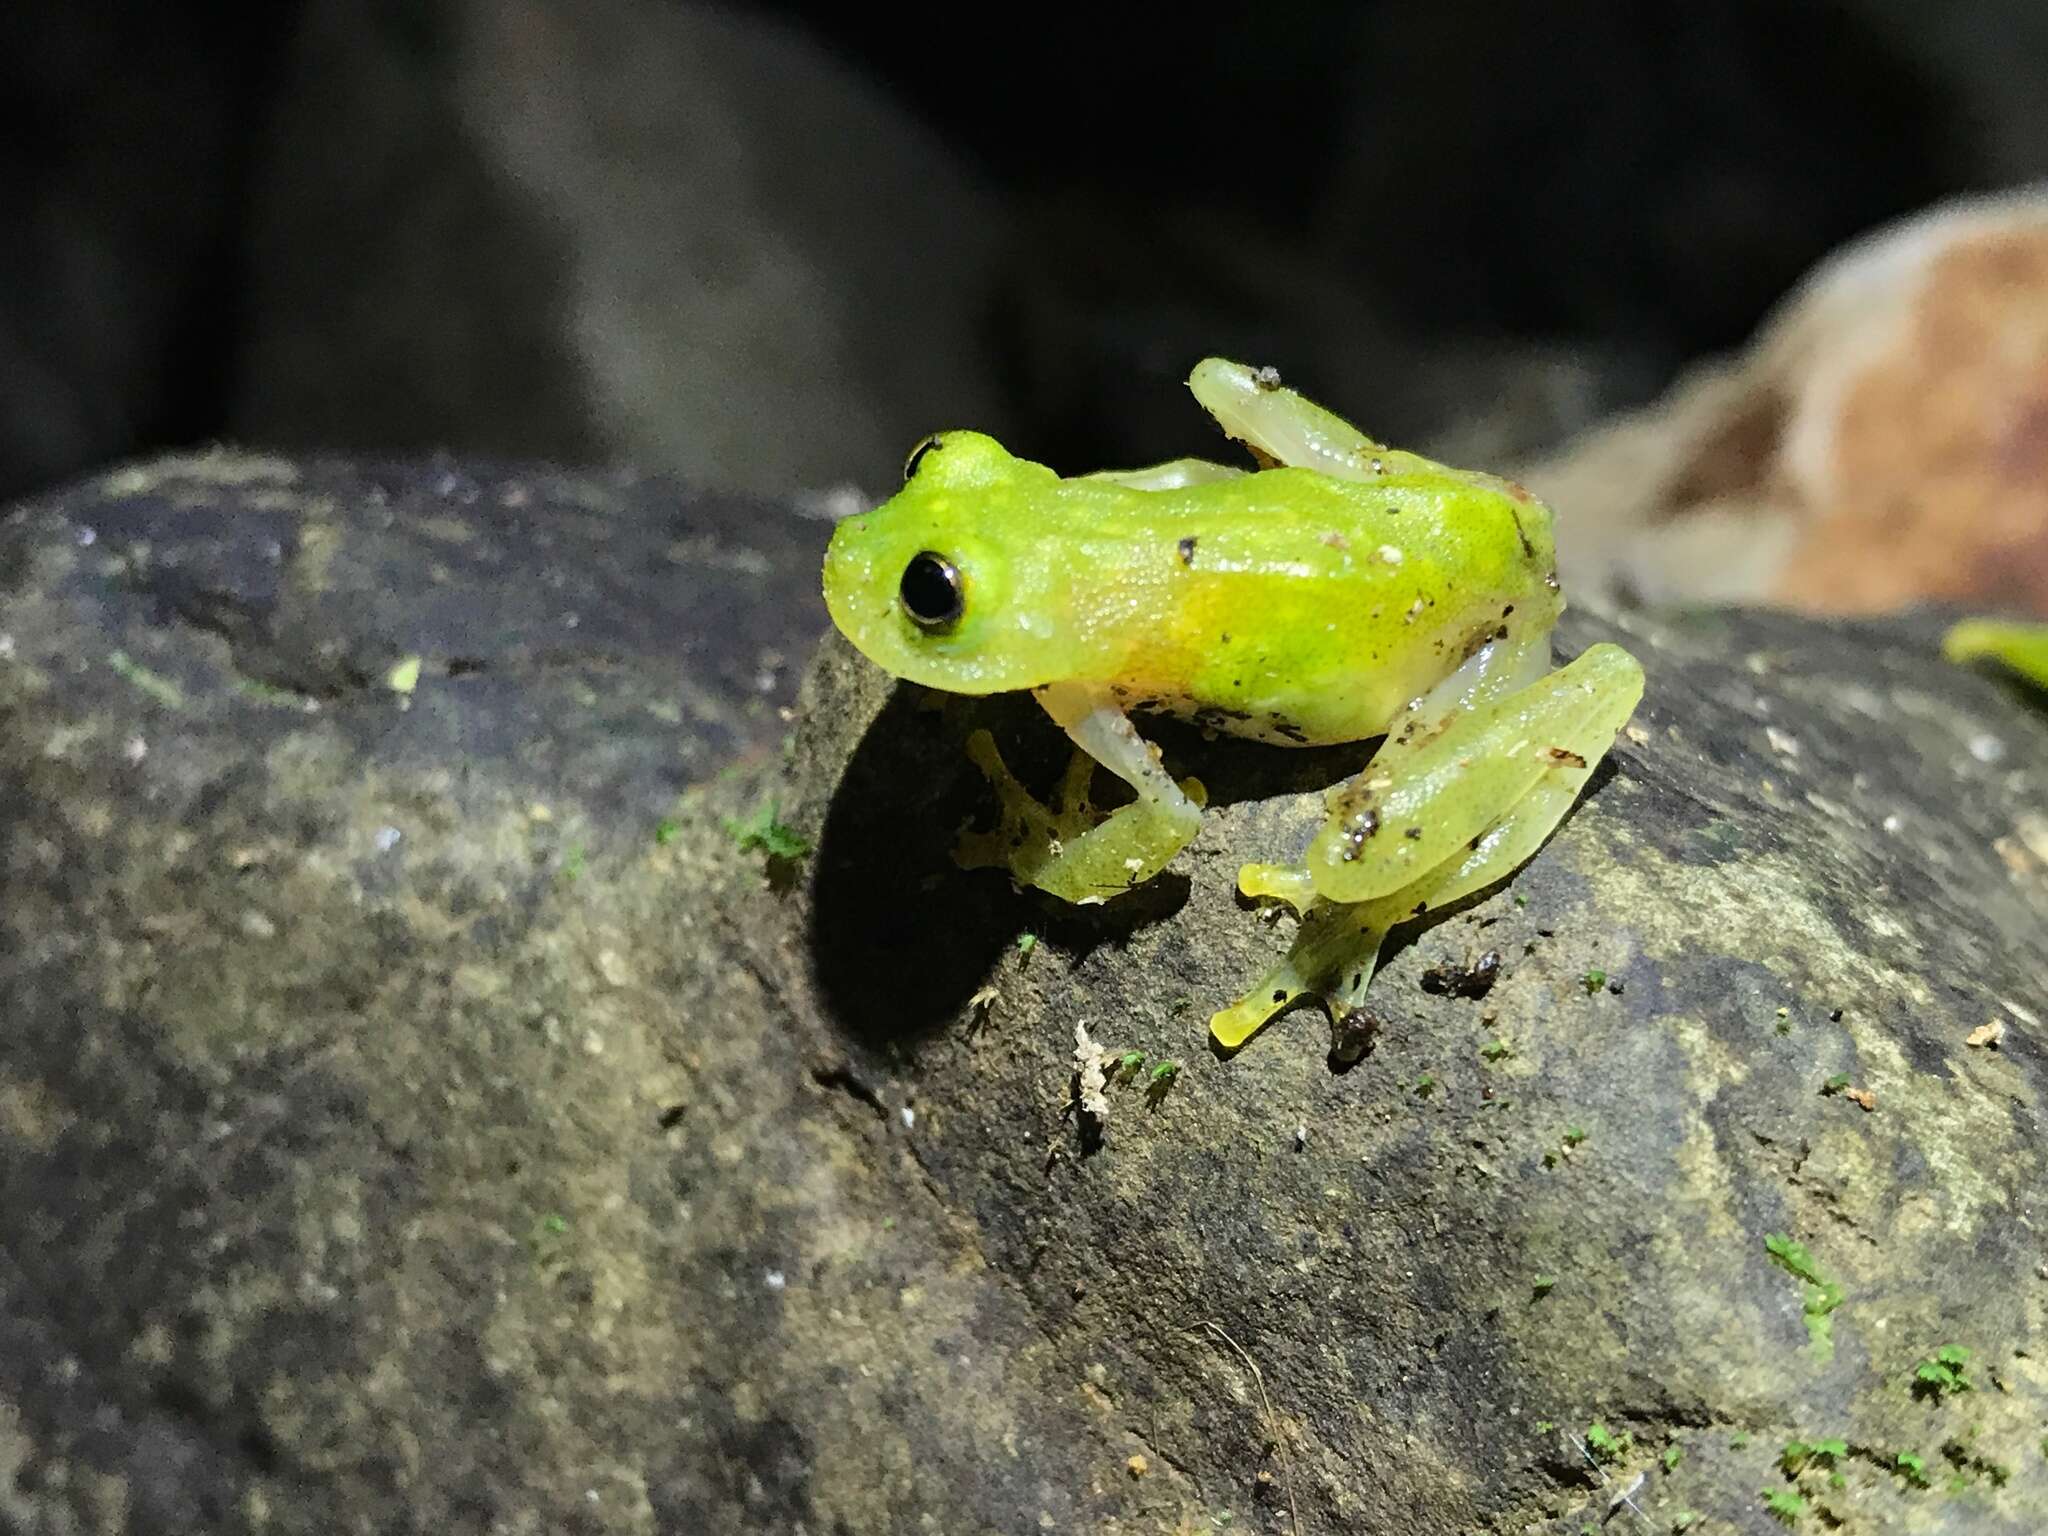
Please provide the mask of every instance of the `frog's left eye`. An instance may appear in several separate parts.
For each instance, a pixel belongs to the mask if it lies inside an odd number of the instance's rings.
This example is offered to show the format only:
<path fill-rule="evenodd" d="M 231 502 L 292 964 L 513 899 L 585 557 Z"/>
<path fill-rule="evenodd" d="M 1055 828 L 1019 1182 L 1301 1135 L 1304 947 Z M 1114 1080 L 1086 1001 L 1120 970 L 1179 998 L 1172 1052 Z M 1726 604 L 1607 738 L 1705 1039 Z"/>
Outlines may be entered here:
<path fill-rule="evenodd" d="M 899 603 L 907 617 L 920 628 L 930 632 L 943 632 L 956 624 L 964 612 L 964 589 L 960 572 L 949 560 L 931 551 L 923 551 L 914 556 L 906 566 L 899 582 Z"/>
<path fill-rule="evenodd" d="M 912 450 L 905 463 L 903 474 L 906 483 L 913 477 L 924 459 L 928 454 L 942 446 L 942 437 L 936 434 L 924 439 Z"/>

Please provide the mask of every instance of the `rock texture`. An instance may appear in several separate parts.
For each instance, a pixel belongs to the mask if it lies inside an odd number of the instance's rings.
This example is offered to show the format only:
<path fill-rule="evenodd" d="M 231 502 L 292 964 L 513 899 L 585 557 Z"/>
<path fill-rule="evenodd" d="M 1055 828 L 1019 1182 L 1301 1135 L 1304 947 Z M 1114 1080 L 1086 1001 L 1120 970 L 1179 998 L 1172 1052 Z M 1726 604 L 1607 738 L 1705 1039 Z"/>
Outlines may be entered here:
<path fill-rule="evenodd" d="M 1203 1051 L 1204 1019 L 1286 938 L 1231 895 L 1237 861 L 1297 846 L 1351 752 L 1289 754 L 1161 733 L 1213 792 L 1203 839 L 1153 889 L 1103 910 L 1058 910 L 947 863 L 952 826 L 984 804 L 958 743 L 981 720 L 1021 765 L 1062 755 L 1023 701 L 950 702 L 891 687 L 833 642 L 815 660 L 780 757 L 789 664 L 816 631 L 819 524 L 650 482 L 438 465 L 368 470 L 221 455 L 121 470 L 0 519 L 0 1414 L 0 1514 L 24 1531 L 1512 1532 L 1780 1530 L 1765 1491 L 1854 1531 L 2031 1533 L 2048 1513 L 2048 1281 L 2040 1267 L 2048 724 L 2000 685 L 1941 665 L 1925 631 L 1751 616 L 1575 618 L 1564 649 L 1615 634 L 1646 661 L 1647 704 L 1580 811 L 1510 885 L 1408 938 L 1374 989 L 1385 1024 L 1363 1062 L 1333 1071 L 1317 1016 L 1292 1014 L 1228 1063 Z M 1184 1064 L 1163 1095 L 1116 1088 L 1095 1135 L 1068 1113 L 1076 1024 L 1106 1045 Z M 771 804 L 804 856 L 743 846 Z M 1491 951 L 1499 979 L 1475 999 L 1441 977 Z M 1789 1441 L 1843 1443 L 1786 1472 Z"/>

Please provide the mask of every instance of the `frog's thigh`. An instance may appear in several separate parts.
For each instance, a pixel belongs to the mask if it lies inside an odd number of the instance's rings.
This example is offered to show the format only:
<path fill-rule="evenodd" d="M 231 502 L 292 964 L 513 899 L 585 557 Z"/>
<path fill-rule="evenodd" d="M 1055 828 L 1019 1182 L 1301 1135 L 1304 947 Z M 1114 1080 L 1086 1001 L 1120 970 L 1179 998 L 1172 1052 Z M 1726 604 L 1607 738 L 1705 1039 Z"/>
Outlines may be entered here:
<path fill-rule="evenodd" d="M 1331 796 L 1331 816 L 1310 844 L 1306 863 L 1317 893 L 1332 901 L 1355 902 L 1385 896 L 1479 845 L 1485 834 L 1549 774 L 1560 769 L 1588 768 L 1603 756 L 1640 699 L 1644 679 L 1637 661 L 1616 645 L 1594 645 L 1568 666 L 1518 691 L 1461 713 L 1436 735 L 1384 768 L 1378 759 Z"/>
<path fill-rule="evenodd" d="M 1133 489 L 1153 491 L 1178 489 L 1194 485 L 1241 477 L 1245 472 L 1238 468 L 1195 458 L 1181 458 L 1140 470 L 1124 471 L 1102 471 L 1074 477 L 1085 481 L 1106 483 Z"/>
<path fill-rule="evenodd" d="M 1287 388 L 1260 381 L 1271 376 L 1227 360 L 1212 358 L 1199 363 L 1188 380 L 1191 391 L 1227 433 L 1267 459 L 1281 464 L 1309 468 L 1336 478 L 1360 481 L 1374 479 L 1373 458 L 1385 454 L 1384 448 L 1338 416 Z"/>

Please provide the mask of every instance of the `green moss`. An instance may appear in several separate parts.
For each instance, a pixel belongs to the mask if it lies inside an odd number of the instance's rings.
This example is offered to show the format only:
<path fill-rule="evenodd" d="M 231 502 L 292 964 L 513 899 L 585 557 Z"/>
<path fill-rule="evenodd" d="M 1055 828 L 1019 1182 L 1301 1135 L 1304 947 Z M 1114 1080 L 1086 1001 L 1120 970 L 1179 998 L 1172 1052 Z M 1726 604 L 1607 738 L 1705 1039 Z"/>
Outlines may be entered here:
<path fill-rule="evenodd" d="M 1766 1508 L 1771 1515 L 1787 1525 L 1795 1525 L 1809 1511 L 1805 1499 L 1792 1490 L 1767 1488 L 1759 1491 Z"/>
<path fill-rule="evenodd" d="M 1155 1104 L 1163 1100 L 1182 1072 L 1182 1063 L 1177 1060 L 1165 1060 L 1154 1066 L 1150 1074 L 1146 1089 L 1147 1098 Z"/>
<path fill-rule="evenodd" d="M 176 684 L 136 662 L 123 651 L 116 650 L 108 656 L 108 665 L 129 684 L 164 707 L 180 711 L 186 707 L 185 696 Z"/>
<path fill-rule="evenodd" d="M 1809 1467 L 1824 1468 L 1833 1466 L 1838 1459 L 1848 1457 L 1847 1443 L 1839 1438 L 1809 1442 L 1795 1439 L 1786 1443 L 1780 1452 L 1779 1465 L 1787 1477 L 1796 1477 Z"/>
<path fill-rule="evenodd" d="M 1913 1395 L 1936 1400 L 1973 1389 L 1965 1374 L 1970 1351 L 1960 1346 L 1949 1345 L 1941 1348 L 1931 1357 L 1923 1360 L 1914 1368 Z"/>
<path fill-rule="evenodd" d="M 1833 1350 L 1831 1313 L 1846 1299 L 1843 1289 L 1823 1273 L 1804 1247 L 1784 1234 L 1767 1234 L 1764 1241 L 1767 1252 L 1782 1269 L 1805 1283 L 1804 1317 L 1812 1350 L 1817 1359 L 1824 1361 L 1832 1358 Z"/>
<path fill-rule="evenodd" d="M 725 828 L 743 851 L 764 851 L 771 859 L 792 860 L 806 856 L 812 850 L 809 841 L 789 826 L 779 821 L 779 807 L 772 800 L 759 807 L 750 817 L 726 820 Z"/>
<path fill-rule="evenodd" d="M 1617 1433 L 1610 1430 L 1600 1421 L 1594 1421 L 1588 1426 L 1585 1436 L 1587 1446 L 1595 1458 L 1602 1462 L 1612 1463 L 1625 1457 L 1633 1447 L 1633 1436 L 1627 1431 Z"/>

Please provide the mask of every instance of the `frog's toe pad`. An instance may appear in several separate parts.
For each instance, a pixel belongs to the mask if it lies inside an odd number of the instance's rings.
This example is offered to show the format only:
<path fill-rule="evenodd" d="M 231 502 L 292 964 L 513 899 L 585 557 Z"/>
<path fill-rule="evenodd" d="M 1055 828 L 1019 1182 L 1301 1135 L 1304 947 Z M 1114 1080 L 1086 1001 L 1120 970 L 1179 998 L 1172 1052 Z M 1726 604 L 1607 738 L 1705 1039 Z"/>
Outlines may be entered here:
<path fill-rule="evenodd" d="M 1386 930 L 1359 906 L 1318 902 L 1307 910 L 1288 953 L 1236 1002 L 1211 1017 L 1211 1034 L 1218 1047 L 1227 1052 L 1237 1050 L 1276 1016 L 1306 995 L 1321 1001 L 1334 1021 L 1344 1019 L 1360 1006 L 1375 969 Z"/>

